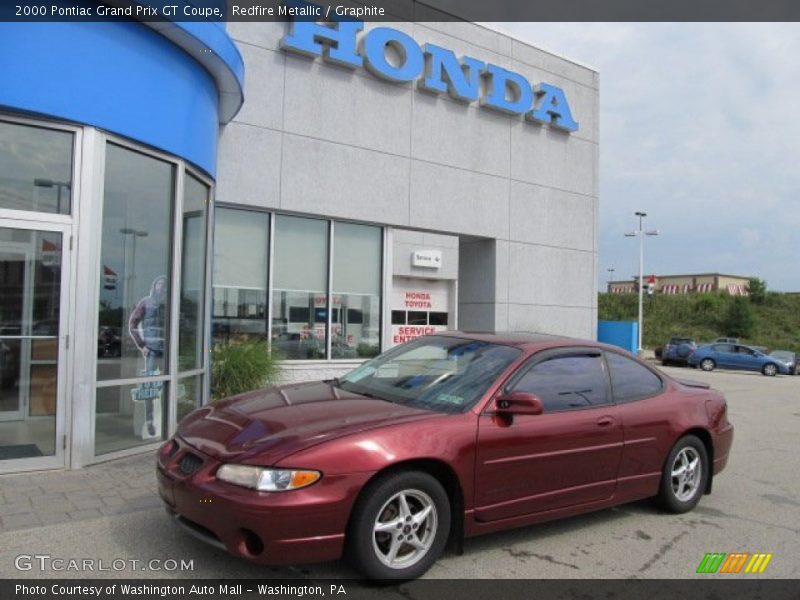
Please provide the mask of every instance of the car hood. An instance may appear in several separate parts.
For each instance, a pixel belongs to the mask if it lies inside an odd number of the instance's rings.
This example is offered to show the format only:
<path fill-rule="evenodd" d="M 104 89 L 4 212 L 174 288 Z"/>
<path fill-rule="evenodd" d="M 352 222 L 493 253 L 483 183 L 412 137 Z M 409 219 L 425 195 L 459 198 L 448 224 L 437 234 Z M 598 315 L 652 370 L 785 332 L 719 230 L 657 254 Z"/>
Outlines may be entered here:
<path fill-rule="evenodd" d="M 323 442 L 368 429 L 418 420 L 443 417 L 443 414 L 399 405 L 349 392 L 326 382 L 315 382 L 277 387 L 248 393 L 206 406 L 193 412 L 180 423 L 177 434 L 187 443 L 204 453 L 222 461 L 250 462 L 254 464 L 272 465 L 288 455 Z"/>

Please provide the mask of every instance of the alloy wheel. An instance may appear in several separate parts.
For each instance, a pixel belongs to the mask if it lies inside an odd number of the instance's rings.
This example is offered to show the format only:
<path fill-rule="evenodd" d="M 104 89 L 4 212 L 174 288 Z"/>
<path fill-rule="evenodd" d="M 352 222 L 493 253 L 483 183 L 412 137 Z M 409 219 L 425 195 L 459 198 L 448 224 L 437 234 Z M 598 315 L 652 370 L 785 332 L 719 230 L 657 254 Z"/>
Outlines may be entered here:
<path fill-rule="evenodd" d="M 435 504 L 429 495 L 420 490 L 407 489 L 394 494 L 379 511 L 373 526 L 373 547 L 376 557 L 386 566 L 395 569 L 407 568 L 421 560 L 429 551 L 436 536 L 438 516 Z"/>
<path fill-rule="evenodd" d="M 688 445 L 680 451 L 675 458 L 671 471 L 671 481 L 672 491 L 676 499 L 682 502 L 686 502 L 692 499 L 697 492 L 702 478 L 702 462 L 696 449 Z"/>

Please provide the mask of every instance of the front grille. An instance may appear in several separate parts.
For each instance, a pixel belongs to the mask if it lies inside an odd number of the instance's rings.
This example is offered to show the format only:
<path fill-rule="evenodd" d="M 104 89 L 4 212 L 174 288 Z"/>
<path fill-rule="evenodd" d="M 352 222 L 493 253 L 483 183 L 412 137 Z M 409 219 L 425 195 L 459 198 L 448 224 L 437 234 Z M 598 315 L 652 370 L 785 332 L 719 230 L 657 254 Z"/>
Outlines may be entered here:
<path fill-rule="evenodd" d="M 197 471 L 203 465 L 203 461 L 200 457 L 188 452 L 182 456 L 179 463 L 178 468 L 181 474 L 188 476 Z"/>

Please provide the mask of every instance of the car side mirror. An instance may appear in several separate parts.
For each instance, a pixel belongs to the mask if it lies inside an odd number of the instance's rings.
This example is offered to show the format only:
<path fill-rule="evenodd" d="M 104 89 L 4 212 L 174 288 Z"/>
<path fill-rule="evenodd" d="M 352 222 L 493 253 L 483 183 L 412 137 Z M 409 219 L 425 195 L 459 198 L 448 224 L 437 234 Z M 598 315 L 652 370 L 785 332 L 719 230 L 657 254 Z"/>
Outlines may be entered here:
<path fill-rule="evenodd" d="M 498 413 L 513 415 L 539 415 L 543 413 L 544 409 L 542 400 L 536 395 L 531 393 L 518 391 L 518 392 L 501 393 L 495 400 L 495 408 Z"/>

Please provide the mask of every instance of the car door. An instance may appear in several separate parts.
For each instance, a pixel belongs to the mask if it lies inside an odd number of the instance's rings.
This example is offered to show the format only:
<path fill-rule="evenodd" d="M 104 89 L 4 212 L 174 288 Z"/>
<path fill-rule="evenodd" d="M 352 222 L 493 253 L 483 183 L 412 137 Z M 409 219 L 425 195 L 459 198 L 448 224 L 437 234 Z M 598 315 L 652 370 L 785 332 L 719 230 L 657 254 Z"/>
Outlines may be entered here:
<path fill-rule="evenodd" d="M 663 401 L 666 386 L 661 376 L 647 365 L 628 356 L 608 351 L 606 356 L 612 387 L 614 401 L 618 408 L 623 430 L 624 445 L 618 473 L 616 493 L 620 496 L 632 496 L 653 495 L 657 492 L 663 465 L 672 442 L 674 433 L 667 424 L 673 419 L 675 408 L 672 403 Z"/>
<path fill-rule="evenodd" d="M 476 458 L 475 515 L 478 521 L 493 521 L 603 500 L 613 496 L 622 448 L 622 429 L 617 407 L 611 403 L 609 380 L 601 352 L 593 348 L 573 348 L 568 350 L 546 351 L 536 355 L 522 366 L 503 388 L 504 392 L 522 391 L 536 394 L 542 401 L 545 411 L 539 415 L 517 415 L 510 417 L 496 414 L 491 400 L 479 418 Z"/>
<path fill-rule="evenodd" d="M 738 368 L 738 359 L 735 350 L 734 344 L 722 343 L 712 346 L 713 357 L 718 367 L 725 368 Z"/>

